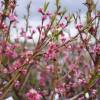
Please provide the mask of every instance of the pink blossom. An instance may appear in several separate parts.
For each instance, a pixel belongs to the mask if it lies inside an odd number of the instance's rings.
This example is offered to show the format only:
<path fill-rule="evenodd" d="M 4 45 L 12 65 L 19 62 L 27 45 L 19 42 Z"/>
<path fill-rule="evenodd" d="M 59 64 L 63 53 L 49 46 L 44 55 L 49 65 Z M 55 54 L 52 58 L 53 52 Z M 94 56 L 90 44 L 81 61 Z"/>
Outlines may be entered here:
<path fill-rule="evenodd" d="M 27 69 L 22 69 L 24 68 L 18 70 L 22 73 L 21 74 L 25 76 L 27 73 Z"/>
<path fill-rule="evenodd" d="M 65 16 L 65 20 L 69 19 L 67 18 L 69 17 Z"/>
<path fill-rule="evenodd" d="M 46 83 L 46 78 L 45 73 L 47 72 L 41 72 L 39 76 L 39 85 L 41 86 L 45 86 L 46 85 L 45 81 Z"/>
<path fill-rule="evenodd" d="M 39 93 L 34 89 L 30 89 L 28 93 L 26 93 L 26 96 L 28 100 L 41 100 L 42 96 L 39 94 L 41 93 Z"/>
<path fill-rule="evenodd" d="M 12 51 L 10 47 L 11 46 L 7 46 L 5 52 L 5 54 L 8 58 L 11 57 L 13 52 Z"/>
<path fill-rule="evenodd" d="M 17 17 L 13 14 L 10 14 L 9 17 L 10 21 L 16 21 Z"/>
<path fill-rule="evenodd" d="M 76 29 L 80 30 L 83 26 L 82 24 L 77 24 L 76 27 Z"/>
<path fill-rule="evenodd" d="M 97 90 L 95 89 L 92 90 L 92 95 L 95 96 L 96 96 L 97 92 Z"/>
<path fill-rule="evenodd" d="M 44 12 L 42 8 L 40 8 L 39 7 L 38 12 L 44 15 Z"/>
<path fill-rule="evenodd" d="M 6 68 L 4 68 L 3 71 L 3 73 L 7 74 L 8 73 L 8 69 Z"/>
<path fill-rule="evenodd" d="M 57 47 L 58 47 L 57 44 L 56 44 L 52 42 L 48 44 L 50 45 L 49 46 L 47 51 L 44 56 L 46 60 L 51 60 L 56 58 L 58 50 Z"/>
<path fill-rule="evenodd" d="M 63 22 L 58 25 L 63 29 L 65 26 L 65 24 Z"/>
<path fill-rule="evenodd" d="M 16 58 L 18 56 L 15 50 L 14 49 L 12 56 L 12 58 Z"/>
<path fill-rule="evenodd" d="M 0 11 L 0 19 L 2 17 L 3 13 L 4 12 Z"/>
<path fill-rule="evenodd" d="M 65 83 L 59 84 L 58 82 L 58 85 L 55 89 L 56 92 L 61 94 L 65 92 Z"/>
<path fill-rule="evenodd" d="M 46 66 L 46 71 L 47 73 L 51 73 L 54 72 L 54 66 L 53 65 L 50 65 Z"/>
<path fill-rule="evenodd" d="M 0 90 L 0 96 L 4 95 L 3 94 L 2 90 L 1 92 Z"/>
<path fill-rule="evenodd" d="M 20 82 L 17 80 L 15 80 L 14 82 L 14 86 L 17 90 L 20 86 Z"/>
<path fill-rule="evenodd" d="M 98 12 L 97 17 L 100 17 L 100 13 L 99 14 Z"/>
<path fill-rule="evenodd" d="M 42 22 L 44 22 L 47 18 L 46 14 L 45 16 L 44 14 L 42 17 Z"/>
<path fill-rule="evenodd" d="M 94 51 L 95 53 L 100 54 L 100 44 L 96 44 L 98 45 L 94 46 Z"/>
<path fill-rule="evenodd" d="M 42 38 L 40 39 L 44 39 L 45 37 L 45 33 L 42 32 L 40 37 Z"/>
<path fill-rule="evenodd" d="M 76 65 L 73 63 L 68 66 L 68 67 L 70 71 L 76 71 Z"/>
<path fill-rule="evenodd" d="M 85 97 L 83 96 L 81 97 L 79 97 L 78 100 L 85 100 Z"/>
<path fill-rule="evenodd" d="M 62 43 L 66 42 L 66 38 L 64 37 L 61 38 Z"/>
<path fill-rule="evenodd" d="M 36 32 L 33 28 L 32 30 L 32 34 L 36 33 Z"/>
<path fill-rule="evenodd" d="M 52 13 L 48 12 L 45 14 L 50 17 L 52 15 L 50 14 Z"/>
<path fill-rule="evenodd" d="M 9 8 L 10 8 L 14 9 L 16 5 L 15 6 L 14 0 L 10 0 L 9 3 Z"/>
<path fill-rule="evenodd" d="M 16 60 L 12 65 L 9 65 L 9 69 L 10 73 L 14 72 L 15 71 L 19 68 L 21 68 L 19 67 L 23 64 L 22 63 L 20 60 Z"/>
<path fill-rule="evenodd" d="M 39 85 L 44 87 L 46 84 L 45 85 L 45 80 L 42 76 L 39 80 Z"/>

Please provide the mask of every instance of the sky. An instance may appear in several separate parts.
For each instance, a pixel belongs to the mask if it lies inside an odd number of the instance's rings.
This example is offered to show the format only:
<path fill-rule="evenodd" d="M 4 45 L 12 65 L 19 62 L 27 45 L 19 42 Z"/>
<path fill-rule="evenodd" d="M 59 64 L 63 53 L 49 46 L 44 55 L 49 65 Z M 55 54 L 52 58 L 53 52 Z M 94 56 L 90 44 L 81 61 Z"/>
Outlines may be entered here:
<path fill-rule="evenodd" d="M 33 27 L 37 27 L 41 22 L 41 18 L 39 13 L 37 12 L 38 10 L 38 8 L 43 7 L 45 0 L 23 0 L 17 0 L 17 5 L 19 6 L 16 7 L 16 11 L 19 17 L 19 26 L 18 24 L 19 28 L 24 26 L 25 22 L 23 19 L 23 16 L 27 14 L 26 7 L 29 2 L 32 1 L 30 12 L 29 24 L 33 26 Z M 73 12 L 77 11 L 80 7 L 81 8 L 83 13 L 85 8 L 83 4 L 82 6 L 83 0 L 61 0 L 61 4 L 63 8 L 64 7 L 68 9 L 68 11 Z M 55 0 L 47 0 L 45 1 L 49 1 L 50 2 L 49 9 L 50 11 L 54 10 Z"/>
<path fill-rule="evenodd" d="M 38 15 L 37 11 L 39 7 L 43 7 L 44 1 L 46 0 L 18 0 L 18 7 L 16 9 L 19 16 L 22 17 L 25 13 L 26 15 L 26 5 L 31 1 L 32 1 L 31 8 L 31 15 L 32 17 L 30 18 L 37 20 L 39 17 L 39 13 Z M 68 11 L 73 12 L 77 11 L 78 9 L 82 9 L 83 12 L 85 9 L 84 5 L 82 4 L 84 0 L 61 0 L 61 4 L 63 8 L 64 7 L 68 9 Z M 55 1 L 56 0 L 47 0 L 45 1 L 50 1 L 49 10 L 51 10 L 52 11 L 54 7 Z"/>
<path fill-rule="evenodd" d="M 23 20 L 23 16 L 27 14 L 26 7 L 29 2 L 32 1 L 31 6 L 30 13 L 29 24 L 33 26 L 34 27 L 36 27 L 40 24 L 41 20 L 40 14 L 36 11 L 38 11 L 38 8 L 43 7 L 45 1 L 49 1 L 50 2 L 49 9 L 50 11 L 54 10 L 55 0 L 17 0 L 17 5 L 16 10 L 17 14 L 19 17 L 19 22 L 18 27 L 20 28 L 25 26 L 25 21 Z M 61 0 L 61 4 L 63 8 L 65 7 L 68 11 L 69 12 L 74 13 L 80 9 L 81 9 L 81 15 L 83 16 L 87 9 L 86 8 L 84 4 L 82 4 L 86 1 L 84 0 Z M 100 0 L 93 0 L 96 2 L 98 1 L 97 9 L 100 9 Z M 76 32 L 74 26 L 73 28 L 73 24 L 70 28 L 71 28 L 71 31 L 72 33 Z M 15 36 L 16 38 L 16 35 Z"/>
<path fill-rule="evenodd" d="M 33 23 L 34 22 L 35 23 L 34 26 L 38 25 L 40 22 L 40 14 L 36 11 L 38 11 L 38 8 L 43 7 L 45 1 L 49 1 L 50 2 L 49 9 L 51 12 L 54 8 L 55 2 L 55 0 L 17 0 L 17 5 L 19 6 L 16 7 L 16 11 L 18 15 L 20 20 L 20 24 L 23 22 L 22 18 L 23 20 L 23 15 L 26 15 L 27 11 L 26 12 L 26 7 L 29 2 L 32 1 L 30 13 L 30 19 L 31 21 L 29 22 Z M 86 8 L 83 3 L 86 1 L 84 0 L 61 0 L 61 4 L 63 8 L 65 7 L 68 11 L 72 13 L 78 11 L 80 8 L 81 10 L 81 14 L 84 14 L 87 9 Z M 97 9 L 100 9 L 100 0 L 94 0 L 96 3 L 98 1 Z"/>
<path fill-rule="evenodd" d="M 17 0 L 18 2 L 17 1 L 18 7 L 16 9 L 19 15 L 21 16 L 26 13 L 26 8 L 25 8 L 27 4 L 31 1 L 32 1 L 31 8 L 31 14 L 36 16 L 33 17 L 37 18 L 38 14 L 36 13 L 39 7 L 43 7 L 43 5 L 45 1 L 49 1 L 50 2 L 49 9 L 52 10 L 53 10 L 55 2 L 55 0 Z M 86 11 L 86 8 L 83 3 L 86 1 L 84 0 L 61 0 L 61 3 L 62 7 L 65 7 L 69 10 L 67 11 L 73 12 L 77 11 L 79 9 L 83 10 L 82 11 L 82 12 Z M 100 0 L 94 0 L 96 3 L 98 1 L 97 9 L 98 8 L 99 10 L 100 6 Z"/>

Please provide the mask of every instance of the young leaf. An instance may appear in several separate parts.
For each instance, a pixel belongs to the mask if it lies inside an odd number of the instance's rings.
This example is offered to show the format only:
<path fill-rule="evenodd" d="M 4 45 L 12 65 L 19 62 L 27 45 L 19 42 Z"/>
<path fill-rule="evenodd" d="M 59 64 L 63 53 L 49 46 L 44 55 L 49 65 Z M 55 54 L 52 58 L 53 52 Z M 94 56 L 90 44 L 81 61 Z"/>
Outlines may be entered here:
<path fill-rule="evenodd" d="M 56 0 L 56 4 L 57 8 L 59 8 L 60 0 Z"/>
<path fill-rule="evenodd" d="M 45 1 L 44 6 L 44 11 L 45 13 L 47 9 L 49 5 L 49 4 L 50 3 Z"/>
<path fill-rule="evenodd" d="M 52 16 L 51 23 L 52 25 L 56 19 L 56 16 Z"/>

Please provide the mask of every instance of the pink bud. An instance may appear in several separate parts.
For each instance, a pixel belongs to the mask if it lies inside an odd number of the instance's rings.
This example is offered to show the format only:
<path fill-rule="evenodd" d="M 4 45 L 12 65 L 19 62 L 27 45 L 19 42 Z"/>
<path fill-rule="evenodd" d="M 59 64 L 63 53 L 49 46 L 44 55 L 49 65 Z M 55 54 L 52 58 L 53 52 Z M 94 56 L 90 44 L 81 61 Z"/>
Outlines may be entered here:
<path fill-rule="evenodd" d="M 13 14 L 10 14 L 9 17 L 10 21 L 16 21 L 17 17 Z"/>
<path fill-rule="evenodd" d="M 40 8 L 39 7 L 38 12 L 44 15 L 44 12 L 42 8 Z"/>
<path fill-rule="evenodd" d="M 69 17 L 65 16 L 65 20 L 69 19 L 67 18 Z"/>
<path fill-rule="evenodd" d="M 47 16 L 45 15 L 43 15 L 42 18 L 42 22 L 46 20 Z"/>
<path fill-rule="evenodd" d="M 79 24 L 77 26 L 76 24 L 76 29 L 80 30 L 83 26 L 84 25 Z"/>

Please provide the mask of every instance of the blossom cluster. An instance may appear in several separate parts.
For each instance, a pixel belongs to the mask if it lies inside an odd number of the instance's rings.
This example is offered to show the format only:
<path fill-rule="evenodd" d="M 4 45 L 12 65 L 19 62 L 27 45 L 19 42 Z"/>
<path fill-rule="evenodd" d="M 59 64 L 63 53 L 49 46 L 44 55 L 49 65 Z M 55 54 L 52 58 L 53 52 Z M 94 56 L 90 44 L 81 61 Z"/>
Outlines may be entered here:
<path fill-rule="evenodd" d="M 99 100 L 100 98 L 99 94 L 100 88 L 99 83 L 100 85 L 100 43 L 98 31 L 100 27 L 99 23 L 100 19 L 99 20 L 100 16 L 92 11 L 92 12 L 86 12 L 87 18 L 86 17 L 85 25 L 81 20 L 81 16 L 77 13 L 73 14 L 69 14 L 66 10 L 62 8 L 60 4 L 60 0 L 55 0 L 55 11 L 48 11 L 49 2 L 45 2 L 44 7 L 37 10 L 41 17 L 41 21 L 40 25 L 35 28 L 29 25 L 31 2 L 27 5 L 27 14 L 23 17 L 26 23 L 25 26 L 18 28 L 19 19 L 16 13 L 17 0 L 0 0 L 1 5 L 0 10 L 0 100 L 3 100 L 7 97 L 12 96 L 16 100 L 61 100 L 59 99 L 67 100 L 65 99 L 71 100 L 75 99 L 76 100 L 87 100 L 85 99 L 95 100 L 95 99 Z M 68 31 L 72 24 L 77 32 L 74 36 Z M 13 32 L 16 37 L 13 42 L 12 40 L 11 33 L 14 28 L 17 34 L 18 32 L 18 36 Z M 86 8 L 89 10 L 90 5 Z M 88 15 L 87 13 L 92 13 Z M 94 16 L 91 15 L 94 13 Z M 37 38 L 34 37 L 37 36 Z"/>

